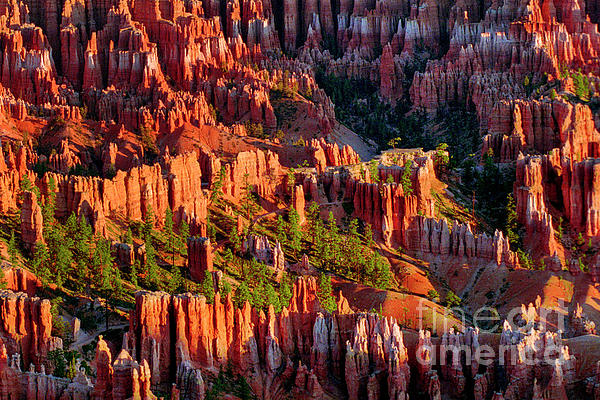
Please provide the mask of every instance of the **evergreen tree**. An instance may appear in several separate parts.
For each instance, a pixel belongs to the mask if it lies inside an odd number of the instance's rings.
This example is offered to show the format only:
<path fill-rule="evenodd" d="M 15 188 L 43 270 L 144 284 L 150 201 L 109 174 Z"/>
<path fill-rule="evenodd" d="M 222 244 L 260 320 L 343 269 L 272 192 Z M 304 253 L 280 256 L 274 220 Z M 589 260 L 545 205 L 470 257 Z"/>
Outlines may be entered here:
<path fill-rule="evenodd" d="M 333 289 L 331 283 L 331 278 L 323 273 L 322 272 L 319 278 L 319 282 L 317 296 L 323 309 L 332 314 L 337 308 L 337 304 L 332 294 Z"/>
<path fill-rule="evenodd" d="M 6 289 L 7 285 L 4 269 L 0 265 L 0 289 Z"/>
<path fill-rule="evenodd" d="M 506 216 L 506 226 L 505 226 L 507 238 L 512 246 L 518 246 L 519 241 L 518 228 L 518 223 L 517 219 L 516 206 L 511 192 L 507 197 Z"/>
<path fill-rule="evenodd" d="M 345 248 L 347 249 L 349 253 L 352 258 L 351 260 L 355 260 L 359 252 L 361 245 L 360 237 L 358 231 L 359 224 L 357 219 L 353 219 L 349 222 L 348 227 L 347 236 Z"/>
<path fill-rule="evenodd" d="M 238 308 L 242 308 L 244 305 L 246 301 L 252 302 L 252 294 L 250 290 L 250 289 L 245 281 L 242 281 L 240 285 L 238 287 L 235 292 L 234 298 L 234 302 Z"/>
<path fill-rule="evenodd" d="M 133 237 L 132 232 L 130 227 L 128 227 L 124 237 L 124 243 L 131 245 L 129 246 L 133 245 Z"/>
<path fill-rule="evenodd" d="M 332 212 L 330 211 L 328 216 L 325 243 L 323 250 L 324 262 L 332 263 L 333 269 L 337 272 L 339 272 L 339 244 L 340 240 L 339 233 L 339 229 L 337 225 L 337 222 Z"/>
<path fill-rule="evenodd" d="M 58 242 L 56 249 L 55 272 L 54 270 L 56 284 L 60 287 L 62 287 L 66 281 L 71 269 L 72 259 L 72 255 L 71 251 L 68 246 L 65 242 Z"/>
<path fill-rule="evenodd" d="M 456 295 L 453 291 L 449 290 L 447 294 L 446 295 L 445 302 L 447 307 L 459 307 L 462 301 L 461 298 Z"/>
<path fill-rule="evenodd" d="M 231 285 L 227 280 L 223 279 L 222 278 L 219 290 L 221 297 L 224 297 L 231 293 L 232 289 Z"/>
<path fill-rule="evenodd" d="M 379 168 L 379 164 L 377 160 L 373 159 L 369 162 L 369 171 L 371 179 L 374 183 L 380 183 L 379 171 L 378 166 Z"/>
<path fill-rule="evenodd" d="M 288 211 L 289 227 L 288 231 L 289 237 L 289 245 L 295 252 L 299 252 L 301 249 L 301 242 L 302 234 L 299 222 L 299 216 L 297 212 L 293 206 L 290 206 L 289 213 Z"/>
<path fill-rule="evenodd" d="M 254 308 L 259 309 L 263 309 L 267 307 L 266 288 L 267 284 L 260 282 L 258 286 L 255 287 L 252 291 L 252 298 L 251 303 Z"/>
<path fill-rule="evenodd" d="M 85 288 L 88 292 L 93 283 L 90 269 L 92 254 L 92 242 L 93 232 L 91 227 L 83 217 L 78 223 L 74 213 L 72 213 L 67 220 L 67 235 L 73 238 L 71 250 L 76 264 L 75 271 L 76 279 L 81 282 L 85 282 Z M 79 291 L 83 289 L 83 287 L 78 287 Z"/>
<path fill-rule="evenodd" d="M 165 236 L 169 237 L 169 236 L 173 234 L 173 226 L 174 228 L 173 219 L 173 214 L 169 206 L 165 211 L 165 215 L 164 230 Z"/>
<path fill-rule="evenodd" d="M 188 224 L 183 218 L 180 224 L 179 231 L 180 240 L 179 243 L 179 253 L 183 256 L 187 256 L 187 241 L 189 237 L 190 233 L 190 229 Z"/>
<path fill-rule="evenodd" d="M 105 299 L 105 306 L 106 328 L 108 331 L 109 327 L 109 321 L 111 308 L 115 308 L 118 299 L 121 297 L 123 288 L 122 287 L 120 272 L 112 263 L 112 259 L 110 258 L 104 260 L 110 262 L 109 264 L 103 264 L 100 276 L 99 289 Z"/>
<path fill-rule="evenodd" d="M 241 208 L 243 213 L 248 221 L 251 222 L 253 218 L 254 213 L 258 212 L 258 206 L 256 203 L 256 199 L 254 195 L 252 186 L 248 182 L 248 178 L 249 176 L 247 172 L 244 176 L 244 192 L 241 203 Z"/>
<path fill-rule="evenodd" d="M 156 261 L 156 252 L 151 240 L 150 241 L 149 237 L 145 244 L 146 250 L 146 272 L 145 283 L 152 288 L 157 288 L 159 281 L 159 268 Z"/>
<path fill-rule="evenodd" d="M 146 212 L 146 213 L 143 224 L 142 225 L 142 237 L 147 241 L 149 236 L 151 240 L 154 226 L 154 215 L 151 207 L 149 207 Z"/>
<path fill-rule="evenodd" d="M 202 283 L 201 288 L 201 292 L 206 298 L 207 303 L 212 304 L 214 301 L 214 297 L 215 295 L 213 278 L 212 274 L 208 271 L 205 272 L 205 277 Z"/>
<path fill-rule="evenodd" d="M 54 216 L 55 214 L 55 208 L 56 186 L 54 178 L 50 176 L 48 184 L 48 195 L 45 202 L 42 207 L 42 214 L 43 218 L 44 232 L 49 231 L 54 224 L 55 220 Z"/>
<path fill-rule="evenodd" d="M 285 223 L 282 216 L 278 215 L 276 223 L 276 228 L 275 232 L 276 238 L 280 243 L 285 243 L 286 241 L 286 230 Z"/>
<path fill-rule="evenodd" d="M 171 253 L 171 266 L 175 266 L 175 240 L 173 228 L 173 214 L 169 206 L 166 208 L 165 215 L 164 234 L 166 242 L 166 249 L 168 253 Z"/>
<path fill-rule="evenodd" d="M 48 285 L 50 277 L 50 272 L 48 266 L 50 255 L 47 247 L 43 242 L 38 242 L 35 244 L 34 251 L 32 261 L 32 270 L 40 279 L 43 285 L 46 286 Z"/>
<path fill-rule="evenodd" d="M 229 233 L 229 240 L 233 248 L 236 252 L 240 250 L 241 248 L 241 239 L 237 231 L 237 227 L 233 226 Z"/>
<path fill-rule="evenodd" d="M 183 278 L 179 267 L 172 264 L 171 269 L 171 278 L 168 284 L 168 292 L 172 294 L 176 294 L 179 293 L 183 285 Z"/>
<path fill-rule="evenodd" d="M 222 257 L 222 258 L 226 266 L 232 263 L 234 258 L 233 254 L 230 248 L 226 248 L 223 250 Z"/>
<path fill-rule="evenodd" d="M 295 179 L 295 172 L 294 168 L 289 168 L 287 174 L 286 178 L 287 188 L 287 192 L 291 194 L 295 193 L 294 192 L 295 184 L 296 177 Z"/>
<path fill-rule="evenodd" d="M 226 171 L 225 165 L 222 165 L 217 179 L 212 185 L 210 199 L 211 204 L 218 204 L 223 194 L 222 189 L 224 183 Z"/>
<path fill-rule="evenodd" d="M 210 214 L 208 214 L 206 220 L 207 237 L 211 240 L 212 243 L 217 243 L 216 232 L 217 234 L 215 225 L 211 222 Z"/>
<path fill-rule="evenodd" d="M 8 249 L 7 249 L 9 257 L 9 261 L 13 267 L 18 267 L 18 254 L 15 236 L 14 230 L 13 232 L 12 230 L 10 239 L 8 245 Z"/>
<path fill-rule="evenodd" d="M 412 178 L 412 159 L 411 161 L 410 159 L 406 161 L 404 165 L 404 169 L 400 179 L 400 184 L 402 185 L 403 189 L 405 195 L 412 194 L 413 190 L 411 176 Z"/>
<path fill-rule="evenodd" d="M 67 219 L 64 225 L 65 233 L 70 236 L 74 238 L 77 233 L 79 228 L 79 224 L 78 223 L 77 218 L 74 212 L 72 212 Z"/>
<path fill-rule="evenodd" d="M 265 305 L 265 309 L 267 309 L 269 305 L 273 306 L 275 312 L 281 312 L 281 306 L 280 299 L 271 283 L 267 282 L 264 286 Z"/>
<path fill-rule="evenodd" d="M 286 307 L 288 306 L 292 296 L 292 289 L 289 282 L 289 278 L 286 273 L 282 278 L 280 284 L 279 289 L 279 293 L 280 303 L 281 307 Z"/>
<path fill-rule="evenodd" d="M 35 193 L 37 198 L 38 198 L 39 200 L 40 196 L 39 188 L 32 183 L 28 175 L 29 174 L 24 174 L 20 182 L 20 186 L 21 192 L 29 191 Z"/>
<path fill-rule="evenodd" d="M 134 287 L 138 287 L 138 273 L 139 267 L 140 265 L 139 260 L 135 260 L 131 267 L 130 274 L 130 281 Z"/>
<path fill-rule="evenodd" d="M 324 233 L 325 235 L 323 222 L 320 216 L 320 209 L 318 203 L 312 201 L 309 205 L 307 213 L 307 222 L 305 232 L 305 239 L 310 243 L 314 244 L 314 250 L 320 253 L 323 243 Z"/>
<path fill-rule="evenodd" d="M 573 81 L 575 89 L 575 93 L 578 98 L 583 101 L 587 102 L 590 98 L 591 89 L 589 79 L 585 74 L 584 76 L 580 70 L 578 72 L 571 74 Z"/>
<path fill-rule="evenodd" d="M 373 287 L 380 289 L 387 289 L 389 286 L 393 278 L 393 276 L 389 267 L 387 260 L 378 253 L 374 252 L 367 260 L 368 267 L 365 269 L 370 271 L 370 275 L 365 277 L 365 281 L 369 282 Z"/>

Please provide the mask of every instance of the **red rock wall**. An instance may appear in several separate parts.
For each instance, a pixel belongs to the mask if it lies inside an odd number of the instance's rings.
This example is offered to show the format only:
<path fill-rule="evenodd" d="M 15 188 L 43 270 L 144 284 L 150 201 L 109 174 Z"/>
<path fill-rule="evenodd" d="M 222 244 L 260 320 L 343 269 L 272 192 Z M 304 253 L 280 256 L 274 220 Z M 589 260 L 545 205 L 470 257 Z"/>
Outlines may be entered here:
<path fill-rule="evenodd" d="M 21 220 L 21 234 L 23 243 L 26 248 L 33 250 L 37 242 L 44 243 L 43 232 L 43 220 L 41 207 L 38 203 L 36 193 L 29 191 L 23 191 L 23 200 L 21 206 L 20 218 Z"/>
<path fill-rule="evenodd" d="M 138 354 L 148 356 L 162 367 L 174 368 L 165 349 L 173 348 L 171 341 L 175 341 L 177 364 L 213 370 L 230 362 L 236 371 L 245 376 L 255 392 L 263 395 L 289 377 L 295 375 L 293 392 L 297 395 L 304 392 L 317 397 L 331 374 L 338 376 L 346 370 L 345 380 L 356 399 L 359 393 L 366 393 L 368 376 L 374 372 L 363 360 L 366 356 L 376 365 L 375 370 L 389 373 L 390 393 L 404 393 L 409 379 L 406 351 L 402 341 L 402 334 L 393 320 L 338 314 L 333 317 L 322 315 L 316 297 L 315 279 L 300 279 L 295 283 L 291 305 L 276 315 L 271 307 L 268 313 L 258 312 L 246 304 L 241 310 L 235 309 L 229 296 L 222 302 L 217 293 L 214 305 L 207 304 L 204 298 L 187 294 L 172 297 L 143 292 L 136 296 L 136 311 L 132 316 L 131 325 Z M 290 360 L 300 354 L 302 366 L 297 366 Z M 338 306 L 340 312 L 347 309 L 342 299 Z M 166 379 L 169 373 L 161 369 L 161 379 Z M 174 329 L 162 324 L 173 320 Z M 344 357 L 344 343 L 346 339 L 348 348 Z"/>
<path fill-rule="evenodd" d="M 35 274 L 25 269 L 13 266 L 13 267 L 4 269 L 4 277 L 6 284 L 6 289 L 16 292 L 23 292 L 31 297 L 35 295 L 38 290 L 42 287 L 42 284 Z"/>
<path fill-rule="evenodd" d="M 317 172 L 320 173 L 324 171 L 326 167 L 348 165 L 356 164 L 360 162 L 360 157 L 350 146 L 346 145 L 340 149 L 337 143 L 327 143 L 322 137 L 320 140 L 312 139 L 308 146 L 308 150 L 312 155 L 312 159 L 313 165 L 317 168 Z"/>
<path fill-rule="evenodd" d="M 172 157 L 166 157 L 162 164 L 146 165 L 125 171 L 118 171 L 114 179 L 89 178 L 77 176 L 67 176 L 47 173 L 39 184 L 46 189 L 51 176 L 56 181 L 56 216 L 67 217 L 70 213 L 83 214 L 96 228 L 98 212 L 107 217 L 123 216 L 133 220 L 142 220 L 150 210 L 158 223 L 162 223 L 167 207 L 171 207 L 176 224 L 183 219 L 195 218 L 203 222 L 206 217 L 206 200 L 202 191 L 196 189 L 201 181 L 201 170 L 194 153 Z"/>
<path fill-rule="evenodd" d="M 373 229 L 381 234 L 385 243 L 392 246 L 400 246 L 407 250 L 444 257 L 456 256 L 495 261 L 499 265 L 504 264 L 512 266 L 518 265 L 518 259 L 511 250 L 507 239 L 497 230 L 492 238 L 485 233 L 475 234 L 469 225 L 453 222 L 451 228 L 446 220 L 435 220 L 435 201 L 431 194 L 432 183 L 435 179 L 434 165 L 430 157 L 415 158 L 411 179 L 411 193 L 405 194 L 402 184 L 396 183 L 367 183 L 351 177 L 347 178 L 345 188 L 345 198 L 353 200 L 355 216 L 372 225 Z M 398 182 L 403 173 L 403 167 L 379 167 L 379 175 L 382 182 L 390 176 Z"/>
<path fill-rule="evenodd" d="M 223 184 L 223 193 L 240 200 L 249 184 L 259 195 L 267 198 L 273 195 L 277 190 L 282 191 L 282 184 L 284 181 L 285 173 L 280 163 L 277 154 L 270 151 L 265 152 L 258 150 L 256 151 L 247 151 L 238 153 L 233 161 L 225 166 L 225 178 Z"/>
<path fill-rule="evenodd" d="M 9 291 L 1 291 L 0 296 L 0 312 L 2 316 L 0 320 L 0 338 L 10 354 L 20 353 L 23 360 L 23 364 L 27 366 L 34 364 L 37 368 L 46 363 L 47 352 L 63 345 L 61 340 L 51 336 L 52 322 L 52 316 L 50 312 L 51 305 L 49 301 L 40 299 L 36 297 L 32 298 L 23 293 L 16 293 Z"/>
<path fill-rule="evenodd" d="M 190 271 L 191 278 L 197 282 L 204 282 L 206 272 L 213 272 L 213 264 L 212 247 L 209 239 L 204 237 L 189 237 L 187 240 L 188 267 Z"/>
<path fill-rule="evenodd" d="M 495 154 L 502 161 L 516 160 L 520 152 L 536 151 L 542 153 L 546 153 L 555 148 L 561 148 L 563 155 L 577 160 L 600 156 L 600 134 L 596 128 L 591 110 L 587 106 L 580 104 L 574 105 L 563 100 L 542 102 L 534 100 L 530 101 L 521 100 L 512 102 L 504 101 L 496 104 L 490 117 L 488 125 L 489 134 L 484 138 L 483 155 L 491 148 Z"/>

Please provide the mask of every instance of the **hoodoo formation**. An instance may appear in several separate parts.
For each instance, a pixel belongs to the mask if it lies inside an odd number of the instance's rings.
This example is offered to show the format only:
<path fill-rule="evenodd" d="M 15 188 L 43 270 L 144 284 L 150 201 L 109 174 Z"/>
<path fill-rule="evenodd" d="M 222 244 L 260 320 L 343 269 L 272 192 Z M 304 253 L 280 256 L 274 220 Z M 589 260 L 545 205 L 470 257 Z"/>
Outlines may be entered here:
<path fill-rule="evenodd" d="M 0 400 L 251 400 L 409 400 L 555 400 L 600 399 L 600 188 L 600 2 L 594 0 L 105 0 L 13 0 L 0 2 Z"/>

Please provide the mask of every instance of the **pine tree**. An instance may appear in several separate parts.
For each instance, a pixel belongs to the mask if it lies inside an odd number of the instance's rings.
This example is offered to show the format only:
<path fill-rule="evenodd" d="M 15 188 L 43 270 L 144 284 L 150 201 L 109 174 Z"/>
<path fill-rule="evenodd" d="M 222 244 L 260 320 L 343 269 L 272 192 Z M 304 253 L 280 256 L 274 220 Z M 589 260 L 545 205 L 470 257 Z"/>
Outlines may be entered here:
<path fill-rule="evenodd" d="M 55 219 L 54 217 L 55 213 L 55 208 L 56 186 L 54 178 L 50 176 L 48 184 L 48 195 L 45 202 L 42 207 L 42 214 L 43 218 L 44 232 L 48 231 L 54 225 Z"/>
<path fill-rule="evenodd" d="M 154 215 L 151 207 L 149 207 L 146 212 L 146 213 L 142 227 L 142 236 L 146 241 L 149 236 L 151 239 L 152 235 L 154 226 Z"/>
<path fill-rule="evenodd" d="M 171 266 L 173 267 L 175 264 L 175 249 L 173 225 L 173 214 L 170 208 L 171 207 L 167 207 L 165 214 L 165 220 L 164 229 L 165 239 L 167 244 L 166 248 L 167 252 L 171 253 Z"/>
<path fill-rule="evenodd" d="M 376 252 L 374 252 L 367 262 L 371 265 L 372 274 L 365 279 L 370 282 L 373 287 L 380 289 L 387 289 L 389 286 L 393 278 L 393 276 L 388 263 L 386 259 Z"/>
<path fill-rule="evenodd" d="M 7 249 L 9 257 L 9 261 L 13 267 L 18 267 L 18 254 L 15 236 L 14 230 L 13 232 L 12 230 L 10 239 L 8 245 L 8 249 Z"/>
<path fill-rule="evenodd" d="M 238 287 L 235 292 L 234 298 L 234 302 L 238 308 L 242 308 L 247 301 L 251 301 L 252 299 L 252 294 L 250 290 L 250 289 L 245 281 L 242 281 L 240 285 Z"/>
<path fill-rule="evenodd" d="M 20 188 L 22 192 L 27 191 L 34 192 L 36 196 L 39 200 L 40 196 L 39 188 L 32 183 L 28 175 L 29 174 L 24 174 L 20 182 Z"/>
<path fill-rule="evenodd" d="M 340 267 L 339 262 L 340 261 L 339 256 L 340 251 L 339 246 L 340 242 L 339 229 L 337 225 L 337 222 L 332 212 L 330 211 L 328 216 L 327 223 L 327 231 L 325 243 L 324 253 L 325 260 L 329 260 L 333 267 L 334 271 L 339 271 Z"/>
<path fill-rule="evenodd" d="M 289 235 L 289 245 L 295 252 L 299 252 L 301 249 L 301 242 L 302 234 L 299 222 L 299 216 L 297 212 L 293 206 L 291 205 L 288 213 L 289 225 L 288 231 Z"/>
<path fill-rule="evenodd" d="M 264 306 L 266 310 L 270 304 L 273 306 L 275 312 L 281 312 L 281 306 L 280 299 L 271 283 L 267 282 L 264 286 L 265 305 Z"/>
<path fill-rule="evenodd" d="M 139 260 L 135 260 L 131 267 L 130 274 L 130 281 L 134 287 L 138 287 L 138 272 L 140 264 L 139 266 Z"/>
<path fill-rule="evenodd" d="M 332 294 L 333 289 L 331 283 L 331 278 L 323 273 L 320 274 L 319 281 L 318 290 L 317 295 L 321 305 L 326 312 L 333 313 L 337 309 L 337 305 L 335 300 Z"/>
<path fill-rule="evenodd" d="M 183 256 L 187 256 L 187 241 L 189 237 L 190 233 L 190 229 L 188 224 L 183 218 L 180 224 L 179 231 L 180 240 L 179 243 L 179 253 Z"/>
<path fill-rule="evenodd" d="M 518 229 L 518 225 L 516 207 L 514 199 L 511 192 L 507 195 L 506 216 L 506 224 L 505 226 L 507 238 L 512 246 L 518 246 L 519 240 Z"/>
<path fill-rule="evenodd" d="M 167 237 L 173 233 L 173 226 L 174 228 L 173 219 L 173 214 L 169 206 L 165 211 L 165 212 L 164 232 Z"/>
<path fill-rule="evenodd" d="M 6 289 L 7 287 L 7 283 L 6 281 L 4 269 L 0 265 L 0 289 Z"/>
<path fill-rule="evenodd" d="M 210 214 L 208 214 L 206 219 L 206 223 L 207 237 L 211 240 L 212 244 L 217 242 L 216 233 L 216 228 L 214 224 L 212 223 L 210 218 Z"/>
<path fill-rule="evenodd" d="M 320 209 L 318 203 L 312 201 L 309 205 L 307 211 L 307 220 L 308 222 L 305 226 L 304 236 L 306 241 L 310 242 L 313 246 L 315 251 L 319 252 L 320 246 L 322 246 L 322 242 L 324 233 L 323 221 L 321 220 L 320 213 Z"/>
<path fill-rule="evenodd" d="M 124 236 L 124 243 L 131 245 L 129 246 L 133 245 L 133 237 L 132 232 L 130 227 L 129 226 Z"/>
<path fill-rule="evenodd" d="M 219 290 L 219 292 L 221 295 L 221 297 L 224 297 L 231 293 L 232 289 L 231 285 L 227 280 L 223 279 L 222 278 Z"/>
<path fill-rule="evenodd" d="M 212 304 L 214 301 L 214 297 L 215 295 L 213 278 L 212 274 L 208 271 L 205 272 L 205 277 L 202 283 L 201 288 L 201 292 L 204 296 L 209 304 Z"/>
<path fill-rule="evenodd" d="M 98 289 L 101 292 L 105 299 L 105 306 L 106 328 L 108 331 L 109 327 L 109 320 L 111 308 L 114 308 L 116 304 L 116 300 L 120 298 L 122 294 L 122 285 L 120 271 L 113 265 L 110 257 L 106 258 L 106 254 L 101 254 L 105 262 L 111 262 L 108 264 L 104 264 L 101 269 L 100 280 Z M 104 250 L 103 244 L 101 245 L 102 253 Z"/>
<path fill-rule="evenodd" d="M 364 238 L 366 246 L 372 247 L 375 243 L 373 237 L 373 233 L 371 225 L 367 223 L 365 226 L 364 231 Z"/>
<path fill-rule="evenodd" d="M 266 284 L 262 282 L 252 290 L 252 298 L 251 303 L 254 308 L 258 309 L 262 309 L 267 306 L 266 289 Z"/>
<path fill-rule="evenodd" d="M 145 244 L 146 250 L 146 271 L 145 284 L 153 288 L 157 288 L 159 281 L 159 268 L 156 261 L 156 252 L 151 240 L 148 239 Z"/>
<path fill-rule="evenodd" d="M 69 248 L 66 243 L 60 241 L 56 249 L 55 272 L 54 270 L 56 284 L 60 287 L 63 286 L 68 276 L 71 269 L 72 259 L 72 254 Z"/>
<path fill-rule="evenodd" d="M 168 292 L 172 294 L 176 294 L 180 291 L 182 286 L 183 286 L 183 278 L 179 267 L 174 265 L 172 265 L 171 270 L 171 278 L 168 284 Z"/>
<path fill-rule="evenodd" d="M 241 205 L 242 211 L 249 222 L 251 222 L 253 218 L 254 213 L 256 213 L 258 208 L 256 203 L 256 199 L 254 195 L 252 186 L 248 182 L 248 178 L 249 176 L 247 172 L 244 176 L 244 193 L 242 199 Z"/>
<path fill-rule="evenodd" d="M 276 229 L 275 233 L 277 240 L 281 243 L 285 243 L 286 241 L 286 230 L 285 223 L 282 216 L 278 215 L 276 223 Z"/>
<path fill-rule="evenodd" d="M 400 182 L 403 188 L 404 194 L 407 195 L 411 194 L 413 192 L 412 183 L 411 176 L 412 178 L 412 160 L 408 159 L 405 163 L 403 172 L 401 176 Z"/>
<path fill-rule="evenodd" d="M 223 194 L 222 189 L 224 183 L 226 171 L 225 165 L 222 165 L 217 179 L 212 185 L 210 199 L 211 204 L 218 204 Z"/>
<path fill-rule="evenodd" d="M 73 238 L 72 247 L 73 258 L 76 263 L 75 273 L 77 281 L 85 282 L 85 288 L 88 292 L 92 284 L 92 277 L 90 273 L 90 265 L 92 265 L 91 259 L 93 254 L 91 245 L 93 233 L 91 227 L 83 217 L 78 223 L 74 213 L 72 213 L 67 221 L 67 234 Z M 78 286 L 79 290 L 83 289 L 83 287 Z"/>
<path fill-rule="evenodd" d="M 37 242 L 35 246 L 32 261 L 32 267 L 33 271 L 41 280 L 43 285 L 46 286 L 48 285 L 50 277 L 50 272 L 48 268 L 48 264 L 50 256 L 47 246 L 41 242 Z"/>
<path fill-rule="evenodd" d="M 65 229 L 66 234 L 74 238 L 77 233 L 79 228 L 79 224 L 78 223 L 77 218 L 74 212 L 72 212 L 67 219 L 64 225 L 64 229 Z"/>
<path fill-rule="evenodd" d="M 241 246 L 241 239 L 237 231 L 237 227 L 233 226 L 229 233 L 229 238 L 228 238 L 233 248 L 236 252 L 240 250 Z"/>
<path fill-rule="evenodd" d="M 379 167 L 378 161 L 374 159 L 372 159 L 369 163 L 369 171 L 371 179 L 374 183 L 380 183 L 379 171 L 378 167 Z"/>
<path fill-rule="evenodd" d="M 292 289 L 289 283 L 289 277 L 285 274 L 280 281 L 279 292 L 280 304 L 283 308 L 288 306 L 292 296 Z"/>
<path fill-rule="evenodd" d="M 346 238 L 345 243 L 343 247 L 345 255 L 342 258 L 349 264 L 354 264 L 359 260 L 362 246 L 361 245 L 360 234 L 359 236 L 358 230 L 359 224 L 357 219 L 352 219 L 348 225 L 348 229 Z"/>
<path fill-rule="evenodd" d="M 289 168 L 287 174 L 286 180 L 287 186 L 287 191 L 288 193 L 292 194 L 294 193 L 295 183 L 296 178 L 295 177 L 295 172 L 294 168 Z"/>

